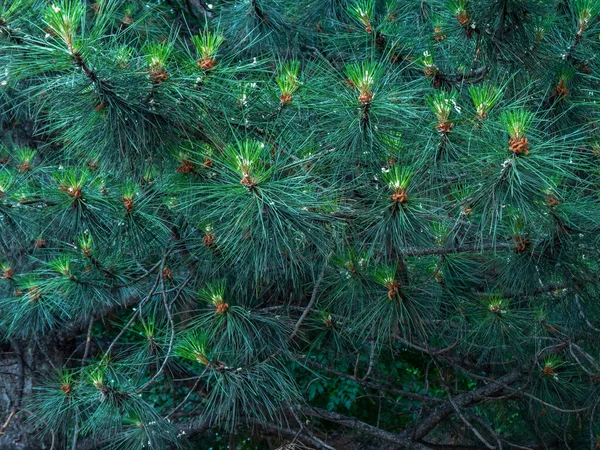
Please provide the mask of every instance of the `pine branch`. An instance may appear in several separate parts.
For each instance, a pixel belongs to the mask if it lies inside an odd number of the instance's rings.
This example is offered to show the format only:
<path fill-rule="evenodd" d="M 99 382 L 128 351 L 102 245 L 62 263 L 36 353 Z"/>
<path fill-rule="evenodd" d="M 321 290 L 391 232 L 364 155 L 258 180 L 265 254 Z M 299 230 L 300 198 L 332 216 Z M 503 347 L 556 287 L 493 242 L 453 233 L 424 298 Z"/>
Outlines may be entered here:
<path fill-rule="evenodd" d="M 485 78 L 491 70 L 491 66 L 487 65 L 476 69 L 472 69 L 466 72 L 462 73 L 448 74 L 441 72 L 436 73 L 434 82 L 438 84 L 450 87 L 455 86 L 461 86 L 480 83 L 485 80 Z"/>
<path fill-rule="evenodd" d="M 305 415 L 316 417 L 329 421 L 378 438 L 382 440 L 400 445 L 404 448 L 416 450 L 432 450 L 428 446 L 406 437 L 405 433 L 401 434 L 394 434 L 347 416 L 334 412 L 318 408 L 307 406 L 298 406 L 298 410 Z"/>
<path fill-rule="evenodd" d="M 318 290 L 322 281 L 323 280 L 329 259 L 333 253 L 330 253 L 324 262 L 320 273 L 314 285 L 310 300 L 296 324 L 290 336 L 289 340 L 292 340 L 297 334 L 302 324 L 310 312 L 317 298 Z"/>
<path fill-rule="evenodd" d="M 523 375 L 521 368 L 516 369 L 487 384 L 472 391 L 465 392 L 454 397 L 454 404 L 447 402 L 428 413 L 423 421 L 415 426 L 413 431 L 409 432 L 413 440 L 419 440 L 423 438 L 448 416 L 454 412 L 456 408 L 462 408 L 467 407 L 499 393 L 507 386 L 521 379 Z"/>

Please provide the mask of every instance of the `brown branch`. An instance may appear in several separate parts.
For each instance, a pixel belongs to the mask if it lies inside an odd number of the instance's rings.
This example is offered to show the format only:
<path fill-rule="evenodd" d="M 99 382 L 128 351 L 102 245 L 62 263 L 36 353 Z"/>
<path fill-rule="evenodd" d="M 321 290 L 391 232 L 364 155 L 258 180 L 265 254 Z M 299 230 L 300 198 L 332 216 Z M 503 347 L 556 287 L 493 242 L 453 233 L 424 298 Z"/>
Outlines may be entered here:
<path fill-rule="evenodd" d="M 448 397 L 448 401 L 454 410 L 456 414 L 461 420 L 486 447 L 491 450 L 494 450 L 495 447 L 489 443 L 467 418 L 463 415 L 459 406 L 454 400 L 452 395 L 450 391 L 449 385 L 439 364 L 435 357 L 432 357 L 431 360 L 435 365 L 438 371 L 444 387 Z"/>
<path fill-rule="evenodd" d="M 454 405 L 448 402 L 434 409 L 421 424 L 417 426 L 412 434 L 413 439 L 419 440 L 424 437 L 443 420 L 455 411 L 455 407 L 462 408 L 480 402 L 486 398 L 502 391 L 507 386 L 513 383 L 521 378 L 523 374 L 520 367 L 491 382 L 473 391 L 465 392 L 454 397 Z"/>
<path fill-rule="evenodd" d="M 162 273 L 159 275 L 161 278 L 161 283 L 163 303 L 167 317 L 167 319 L 171 329 L 171 331 L 168 349 L 163 361 L 159 369 L 143 386 L 136 390 L 136 394 L 140 394 L 142 392 L 148 387 L 156 382 L 156 381 L 163 372 L 171 356 L 173 348 L 175 336 L 175 325 L 171 311 L 172 302 L 170 305 L 167 300 L 167 296 L 165 291 L 164 276 Z"/>
<path fill-rule="evenodd" d="M 405 256 L 416 256 L 439 255 L 445 255 L 458 253 L 479 252 L 486 250 L 497 250 L 514 249 L 514 242 L 491 242 L 481 245 L 473 244 L 450 248 L 446 247 L 413 248 L 408 248 L 400 249 L 397 251 Z"/>
<path fill-rule="evenodd" d="M 471 84 L 475 84 L 483 81 L 491 69 L 489 65 L 477 69 L 473 69 L 467 72 L 454 74 L 444 74 L 443 72 L 439 72 L 435 75 L 434 82 L 437 85 Z"/>
<path fill-rule="evenodd" d="M 325 272 L 329 259 L 333 253 L 330 253 L 324 263 L 318 278 L 314 286 L 310 301 L 304 310 L 302 314 L 298 320 L 291 335 L 290 336 L 289 340 L 292 340 L 297 334 L 302 324 L 310 312 L 315 303 L 320 285 L 324 277 Z"/>
<path fill-rule="evenodd" d="M 182 401 L 169 413 L 165 416 L 165 419 L 169 419 L 171 417 L 178 411 L 182 408 L 192 394 L 196 389 L 202 378 L 208 369 L 208 365 L 206 367 L 202 373 L 197 377 L 196 381 L 193 386 L 188 392 Z"/>
<path fill-rule="evenodd" d="M 299 411 L 306 415 L 316 417 L 342 425 L 368 435 L 374 436 L 385 441 L 394 443 L 406 448 L 416 450 L 432 450 L 432 448 L 424 444 L 415 441 L 403 434 L 397 434 L 389 432 L 353 418 L 334 412 L 318 408 L 307 406 L 298 406 Z"/>

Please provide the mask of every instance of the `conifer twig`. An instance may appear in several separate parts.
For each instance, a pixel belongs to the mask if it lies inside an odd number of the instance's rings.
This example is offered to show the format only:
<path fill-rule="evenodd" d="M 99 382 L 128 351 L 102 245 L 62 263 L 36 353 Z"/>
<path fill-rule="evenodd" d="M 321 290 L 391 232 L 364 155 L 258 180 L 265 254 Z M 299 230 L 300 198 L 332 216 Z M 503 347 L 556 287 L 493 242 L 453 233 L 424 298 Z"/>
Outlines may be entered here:
<path fill-rule="evenodd" d="M 167 316 L 167 319 L 171 329 L 171 333 L 168 347 L 167 352 L 159 369 L 143 386 L 136 390 L 136 394 L 140 394 L 142 392 L 156 381 L 165 369 L 167 363 L 170 358 L 172 353 L 175 335 L 175 326 L 171 310 L 171 304 L 167 301 L 167 297 L 165 291 L 164 281 L 164 277 L 161 277 L 161 280 L 163 303 Z"/>
<path fill-rule="evenodd" d="M 315 303 L 320 285 L 324 277 L 326 268 L 330 257 L 332 256 L 332 252 L 330 252 L 323 264 L 321 271 L 317 280 L 314 285 L 310 301 L 304 310 L 304 311 L 296 323 L 292 333 L 288 340 L 292 340 L 297 334 L 302 324 L 310 312 Z"/>
<path fill-rule="evenodd" d="M 112 349 L 123 335 L 126 331 L 136 319 L 139 314 L 141 314 L 141 311 L 146 302 L 152 297 L 157 288 L 162 276 L 162 271 L 165 263 L 166 257 L 166 253 L 161 262 L 159 271 L 154 284 L 145 298 L 141 301 L 138 304 L 136 311 L 127 323 L 120 331 L 113 341 L 111 343 L 105 353 L 105 359 L 109 354 Z"/>

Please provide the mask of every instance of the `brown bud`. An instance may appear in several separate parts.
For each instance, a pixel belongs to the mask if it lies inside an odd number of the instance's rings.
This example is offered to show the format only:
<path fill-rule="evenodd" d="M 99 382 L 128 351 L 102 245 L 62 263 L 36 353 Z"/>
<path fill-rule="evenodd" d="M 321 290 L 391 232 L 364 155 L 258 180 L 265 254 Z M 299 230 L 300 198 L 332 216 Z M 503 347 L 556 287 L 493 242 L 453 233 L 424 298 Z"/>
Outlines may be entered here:
<path fill-rule="evenodd" d="M 132 212 L 134 209 L 134 203 L 133 198 L 129 197 L 122 197 L 122 200 L 125 208 L 128 213 Z"/>
<path fill-rule="evenodd" d="M 511 138 L 509 141 L 509 150 L 518 156 L 523 155 L 528 155 L 530 148 L 528 145 L 528 138 L 524 137 L 518 138 Z"/>
<path fill-rule="evenodd" d="M 287 104 L 292 102 L 293 98 L 291 94 L 287 93 L 283 93 L 280 97 L 280 100 L 282 104 Z"/>
<path fill-rule="evenodd" d="M 186 174 L 195 172 L 194 171 L 194 165 L 191 161 L 185 160 L 183 160 L 177 170 L 178 173 L 182 173 Z"/>
<path fill-rule="evenodd" d="M 393 193 L 390 199 L 396 203 L 401 204 L 408 202 L 408 197 L 407 193 L 406 188 L 404 188 L 400 190 Z"/>
<path fill-rule="evenodd" d="M 373 93 L 371 92 L 361 92 L 360 96 L 358 97 L 358 101 L 362 104 L 367 104 L 371 102 L 373 98 Z"/>
<path fill-rule="evenodd" d="M 203 58 L 197 61 L 197 63 L 200 68 L 206 71 L 207 71 L 215 67 L 217 63 L 216 59 L 212 58 Z"/>

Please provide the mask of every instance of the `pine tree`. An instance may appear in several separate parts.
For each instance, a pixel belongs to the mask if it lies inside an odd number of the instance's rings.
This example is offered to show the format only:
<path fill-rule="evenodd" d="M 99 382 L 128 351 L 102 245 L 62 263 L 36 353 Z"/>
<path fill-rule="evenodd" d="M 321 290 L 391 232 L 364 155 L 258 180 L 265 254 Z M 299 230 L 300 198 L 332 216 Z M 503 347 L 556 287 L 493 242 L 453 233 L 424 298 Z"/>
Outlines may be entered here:
<path fill-rule="evenodd" d="M 334 449 L 402 448 L 413 449 L 600 448 L 600 309 L 598 305 L 600 270 L 600 77 L 600 0 L 216 0 L 211 4 L 202 0 L 0 0 L 0 336 L 18 371 L 1 377 L 14 398 L 0 421 L 0 447 L 12 445 L 11 429 L 22 423 L 34 430 L 35 439 L 14 448 L 125 449 L 217 448 L 224 434 L 231 448 Z"/>

